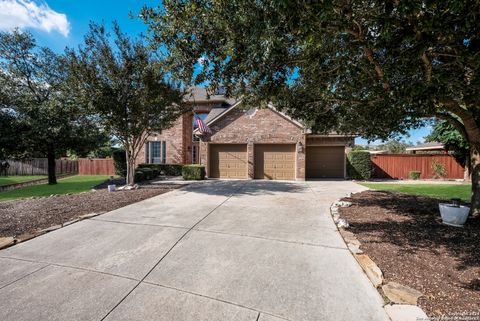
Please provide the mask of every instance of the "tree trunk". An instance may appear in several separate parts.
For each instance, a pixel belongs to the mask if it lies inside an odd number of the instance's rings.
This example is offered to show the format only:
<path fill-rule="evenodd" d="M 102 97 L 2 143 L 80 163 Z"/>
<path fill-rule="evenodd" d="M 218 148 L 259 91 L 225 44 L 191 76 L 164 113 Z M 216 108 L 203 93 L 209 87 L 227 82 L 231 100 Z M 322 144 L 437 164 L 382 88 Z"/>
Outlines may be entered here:
<path fill-rule="evenodd" d="M 55 153 L 54 151 L 50 150 L 47 153 L 47 158 L 48 166 L 47 164 L 48 172 L 48 184 L 52 185 L 57 184 L 56 173 Z"/>
<path fill-rule="evenodd" d="M 127 148 L 126 153 L 127 168 L 126 183 L 128 185 L 134 185 L 135 183 L 135 159 L 133 158 L 133 154 L 128 151 L 128 149 Z"/>
<path fill-rule="evenodd" d="M 480 144 L 470 144 L 470 165 L 472 189 L 471 204 L 470 216 L 476 216 L 480 215 L 480 155 Z"/>

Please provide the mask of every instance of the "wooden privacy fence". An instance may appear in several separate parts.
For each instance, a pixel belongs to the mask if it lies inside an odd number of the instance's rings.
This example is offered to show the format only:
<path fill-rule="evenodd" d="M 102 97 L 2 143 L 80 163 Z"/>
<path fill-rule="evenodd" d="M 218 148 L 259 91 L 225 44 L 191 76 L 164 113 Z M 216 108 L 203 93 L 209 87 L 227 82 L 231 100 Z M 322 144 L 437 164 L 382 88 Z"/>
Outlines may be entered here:
<path fill-rule="evenodd" d="M 108 175 L 112 176 L 115 175 L 115 171 L 113 159 L 109 158 L 107 159 L 79 159 L 78 161 L 79 175 Z"/>
<path fill-rule="evenodd" d="M 417 155 L 407 154 L 380 154 L 378 155 L 372 155 L 371 159 L 373 163 L 373 178 L 380 178 L 408 179 L 410 171 L 420 171 L 421 173 L 420 179 L 429 179 L 434 178 L 435 174 L 432 168 L 432 163 L 435 159 L 439 163 L 444 165 L 446 172 L 445 178 L 452 179 L 464 179 L 464 169 L 451 155 L 437 154 L 421 154 Z"/>
<path fill-rule="evenodd" d="M 6 174 L 11 176 L 28 175 L 48 175 L 48 162 L 46 158 L 32 158 L 34 159 L 18 160 L 6 159 L 10 166 L 7 170 Z M 56 160 L 56 174 L 76 174 L 78 171 L 78 162 L 75 160 Z"/>

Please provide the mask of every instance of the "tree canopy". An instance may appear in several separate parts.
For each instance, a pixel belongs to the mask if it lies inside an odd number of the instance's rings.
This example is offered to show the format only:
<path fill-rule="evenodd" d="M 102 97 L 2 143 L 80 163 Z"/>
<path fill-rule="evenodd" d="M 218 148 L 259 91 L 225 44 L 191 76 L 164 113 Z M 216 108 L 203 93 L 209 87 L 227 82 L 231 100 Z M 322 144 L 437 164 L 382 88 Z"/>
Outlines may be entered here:
<path fill-rule="evenodd" d="M 142 37 L 133 39 L 122 33 L 118 25 L 114 22 L 113 37 L 103 25 L 91 23 L 89 32 L 85 37 L 84 45 L 80 46 L 77 50 L 71 49 L 67 51 L 69 65 L 72 75 L 71 87 L 74 91 L 78 100 L 88 104 L 91 113 L 97 115 L 99 121 L 122 145 L 126 149 L 128 166 L 127 183 L 134 184 L 135 161 L 140 150 L 151 133 L 158 132 L 171 126 L 175 120 L 187 110 L 183 100 L 183 92 L 179 86 L 169 81 L 155 56 L 155 52 L 150 49 Z"/>
<path fill-rule="evenodd" d="M 5 156 L 11 155 L 39 153 L 48 157 L 48 172 L 50 185 L 56 183 L 55 169 L 55 157 L 62 156 L 68 149 L 81 153 L 103 143 L 107 137 L 94 118 L 85 113 L 84 105 L 74 100 L 71 92 L 66 84 L 69 76 L 64 56 L 57 54 L 46 48 L 37 46 L 34 38 L 30 33 L 16 30 L 10 32 L 0 32 L 0 112 L 2 152 Z"/>
<path fill-rule="evenodd" d="M 469 145 L 454 126 L 445 121 L 438 121 L 434 126 L 431 133 L 426 137 L 426 141 L 433 142 L 439 142 L 443 143 L 445 149 L 461 164 L 468 167 L 469 149 Z"/>
<path fill-rule="evenodd" d="M 479 125 L 480 59 L 480 2 L 471 0 L 391 0 L 387 1 L 369 0 L 304 1 L 190 0 L 183 1 L 165 0 L 162 6 L 154 8 L 145 7 L 141 15 L 150 28 L 150 40 L 153 45 L 165 49 L 168 55 L 167 62 L 173 74 L 187 81 L 198 82 L 208 81 L 212 87 L 221 84 L 226 87 L 228 94 L 243 97 L 245 102 L 259 105 L 271 101 L 276 107 L 305 122 L 316 132 L 325 133 L 332 131 L 358 134 L 370 139 L 387 139 L 420 125 L 429 117 L 438 117 L 446 120 L 458 129 L 472 147 L 471 161 L 474 166 L 472 176 L 474 191 L 480 180 L 480 129 Z M 473 201 L 474 212 L 480 212 L 480 192 L 476 192 Z M 198 61 L 202 62 L 200 72 L 194 72 Z"/>

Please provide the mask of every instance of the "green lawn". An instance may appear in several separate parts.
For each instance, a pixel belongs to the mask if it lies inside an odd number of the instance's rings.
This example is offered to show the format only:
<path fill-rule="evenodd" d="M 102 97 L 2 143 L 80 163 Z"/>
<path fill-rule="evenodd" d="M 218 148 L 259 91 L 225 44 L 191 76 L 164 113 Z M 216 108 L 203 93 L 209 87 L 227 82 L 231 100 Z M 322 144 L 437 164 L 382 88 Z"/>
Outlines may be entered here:
<path fill-rule="evenodd" d="M 92 187 L 101 183 L 108 179 L 108 176 L 73 176 L 57 180 L 59 184 L 51 185 L 46 184 L 31 186 L 3 192 L 0 192 L 0 201 L 4 201 L 8 200 L 26 198 L 34 196 L 49 196 L 52 194 L 57 194 L 78 193 L 90 190 Z"/>
<path fill-rule="evenodd" d="M 32 175 L 34 176 L 0 176 L 0 186 L 2 186 L 17 183 L 46 178 L 46 176 L 36 175 Z"/>
<path fill-rule="evenodd" d="M 470 201 L 471 185 L 469 184 L 420 184 L 395 184 L 373 183 L 360 183 L 362 185 L 375 190 L 381 190 L 385 191 L 398 192 L 415 195 L 426 196 L 443 199 L 460 198 L 465 201 Z"/>

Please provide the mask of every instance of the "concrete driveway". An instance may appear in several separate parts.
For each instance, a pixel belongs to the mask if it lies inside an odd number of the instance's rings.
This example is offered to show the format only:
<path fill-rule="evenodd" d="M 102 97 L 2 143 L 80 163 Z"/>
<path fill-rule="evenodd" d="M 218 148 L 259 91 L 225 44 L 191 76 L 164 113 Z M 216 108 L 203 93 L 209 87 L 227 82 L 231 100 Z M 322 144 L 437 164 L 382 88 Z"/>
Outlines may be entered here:
<path fill-rule="evenodd" d="M 348 193 L 363 190 L 361 186 L 344 181 L 283 182 L 254 181 L 207 181 L 155 197 L 58 230 L 0 252 L 0 321 L 54 320 L 63 321 L 113 320 L 154 321 L 236 321 L 323 320 L 347 321 L 389 320 L 382 307 L 382 300 L 347 249 L 328 212 L 329 204 Z"/>

